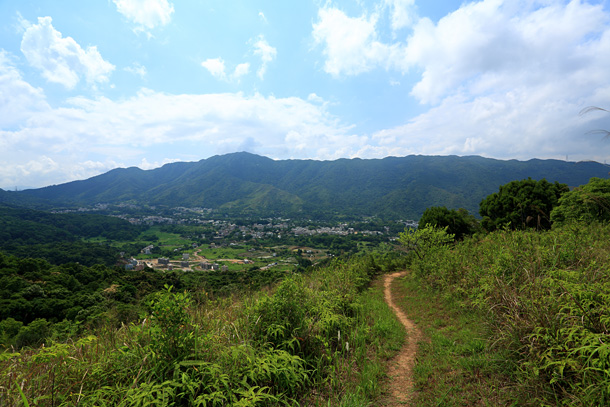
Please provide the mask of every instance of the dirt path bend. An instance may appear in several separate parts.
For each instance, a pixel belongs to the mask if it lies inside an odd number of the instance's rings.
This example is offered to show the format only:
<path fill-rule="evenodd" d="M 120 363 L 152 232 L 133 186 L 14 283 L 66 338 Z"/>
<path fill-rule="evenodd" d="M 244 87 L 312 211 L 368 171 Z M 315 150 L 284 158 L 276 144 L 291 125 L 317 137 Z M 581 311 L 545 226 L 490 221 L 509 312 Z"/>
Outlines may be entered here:
<path fill-rule="evenodd" d="M 395 278 L 403 276 L 408 272 L 404 271 L 386 275 L 384 278 L 384 294 L 385 300 L 388 305 L 394 312 L 407 331 L 407 337 L 406 342 L 400 352 L 391 362 L 388 370 L 389 382 L 389 389 L 390 397 L 387 406 L 393 406 L 408 405 L 411 399 L 413 388 L 413 370 L 417 349 L 417 344 L 421 337 L 421 332 L 417 327 L 402 311 L 395 303 L 391 288 L 392 283 Z"/>

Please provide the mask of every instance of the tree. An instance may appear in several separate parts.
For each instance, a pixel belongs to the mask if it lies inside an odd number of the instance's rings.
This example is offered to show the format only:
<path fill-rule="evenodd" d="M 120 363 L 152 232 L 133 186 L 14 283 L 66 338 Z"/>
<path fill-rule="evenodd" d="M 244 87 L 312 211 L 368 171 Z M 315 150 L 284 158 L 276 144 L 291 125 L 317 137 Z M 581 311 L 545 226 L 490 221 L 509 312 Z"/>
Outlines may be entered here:
<path fill-rule="evenodd" d="M 482 227 L 487 230 L 491 231 L 505 227 L 513 229 L 524 229 L 530 227 L 538 229 L 549 229 L 551 225 L 550 213 L 557 204 L 561 195 L 569 191 L 568 185 L 556 182 L 550 183 L 544 179 L 537 181 L 529 178 L 526 180 L 516 181 L 500 186 L 499 191 L 488 196 L 480 203 L 480 214 L 483 218 Z"/>
<path fill-rule="evenodd" d="M 447 227 L 441 228 L 429 225 L 424 227 L 416 230 L 408 228 L 403 232 L 399 234 L 399 241 L 406 247 L 408 251 L 413 251 L 419 259 L 423 259 L 426 255 L 435 250 L 454 241 L 456 237 L 452 234 L 447 233 Z"/>
<path fill-rule="evenodd" d="M 560 223 L 568 221 L 583 221 L 587 222 L 596 221 L 606 221 L 610 220 L 610 179 L 602 179 L 593 177 L 588 183 L 563 194 L 559 200 L 558 204 L 551 213 L 551 221 Z"/>
<path fill-rule="evenodd" d="M 455 235 L 455 240 L 461 240 L 464 236 L 474 234 L 478 227 L 478 223 L 474 217 L 465 209 L 461 208 L 457 210 L 453 209 L 450 210 L 443 206 L 444 207 L 430 207 L 425 210 L 419 222 L 419 229 L 422 229 L 428 225 L 435 226 L 441 228 L 446 227 L 448 233 Z"/>

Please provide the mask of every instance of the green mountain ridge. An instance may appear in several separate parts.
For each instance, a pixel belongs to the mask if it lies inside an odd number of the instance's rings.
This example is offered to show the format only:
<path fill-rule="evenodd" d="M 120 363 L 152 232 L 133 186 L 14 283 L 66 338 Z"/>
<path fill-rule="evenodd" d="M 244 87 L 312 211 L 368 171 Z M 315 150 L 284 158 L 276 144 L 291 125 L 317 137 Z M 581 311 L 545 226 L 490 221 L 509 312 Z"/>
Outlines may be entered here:
<path fill-rule="evenodd" d="M 477 215 L 479 202 L 488 195 L 497 191 L 499 186 L 513 180 L 532 178 L 565 183 L 572 187 L 584 184 L 592 177 L 607 178 L 610 167 L 596 162 L 573 162 L 534 159 L 527 161 L 489 159 L 478 156 L 423 156 L 389 157 L 381 159 L 340 159 L 332 161 L 300 160 L 275 160 L 249 153 L 241 152 L 212 157 L 196 162 L 176 162 L 150 171 L 137 168 L 121 168 L 84 180 L 17 192 L 1 191 L 0 202 L 9 199 L 14 203 L 46 202 L 50 205 L 71 206 L 126 202 L 154 205 L 205 207 L 228 212 L 244 212 L 265 215 L 309 216 L 324 214 L 355 216 L 379 215 L 385 217 L 417 219 L 430 206 L 462 207 Z"/>

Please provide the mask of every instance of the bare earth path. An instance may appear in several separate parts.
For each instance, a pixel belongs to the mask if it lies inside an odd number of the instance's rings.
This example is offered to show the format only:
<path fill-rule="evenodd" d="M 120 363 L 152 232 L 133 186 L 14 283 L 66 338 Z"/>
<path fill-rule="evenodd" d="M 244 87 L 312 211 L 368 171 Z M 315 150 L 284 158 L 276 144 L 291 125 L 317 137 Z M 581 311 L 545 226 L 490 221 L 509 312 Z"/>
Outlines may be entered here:
<path fill-rule="evenodd" d="M 388 372 L 390 398 L 388 406 L 394 406 L 407 405 L 411 398 L 413 390 L 413 370 L 417 349 L 417 344 L 421 337 L 421 332 L 416 326 L 395 304 L 391 288 L 392 283 L 395 278 L 403 276 L 408 272 L 404 271 L 386 275 L 384 278 L 384 294 L 385 300 L 388 305 L 394 312 L 407 331 L 407 340 L 400 352 L 391 362 Z"/>

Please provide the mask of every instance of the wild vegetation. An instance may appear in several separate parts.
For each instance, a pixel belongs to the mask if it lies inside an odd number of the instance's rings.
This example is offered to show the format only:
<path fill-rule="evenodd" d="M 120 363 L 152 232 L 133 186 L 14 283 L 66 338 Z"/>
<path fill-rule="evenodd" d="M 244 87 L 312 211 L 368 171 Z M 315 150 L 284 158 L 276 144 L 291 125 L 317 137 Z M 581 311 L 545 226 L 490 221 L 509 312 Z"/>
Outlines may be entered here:
<path fill-rule="evenodd" d="M 347 261 L 339 260 L 303 275 L 293 275 L 283 280 L 275 289 L 228 297 L 213 297 L 204 292 L 191 293 L 168 286 L 149 299 L 140 320 L 117 327 L 107 323 L 100 325 L 78 340 L 49 341 L 37 349 L 3 352 L 0 364 L 0 404 L 5 405 L 112 405 L 133 406 L 156 405 L 258 406 L 273 405 L 361 405 L 380 393 L 379 380 L 383 374 L 383 362 L 402 342 L 403 330 L 384 305 L 380 293 L 368 288 L 372 277 L 379 273 L 404 266 L 401 259 L 391 254 L 372 254 Z"/>
<path fill-rule="evenodd" d="M 87 243 L 104 244 L 115 249 L 136 250 L 149 240 L 175 258 L 185 253 L 224 257 L 258 253 L 293 259 L 283 267 L 269 268 L 256 265 L 223 271 L 126 270 L 118 267 L 55 264 L 39 259 L 0 255 L 0 341 L 5 351 L 0 354 L 0 405 L 85 405 L 141 406 L 148 405 L 258 406 L 297 405 L 367 406 L 384 402 L 385 362 L 404 341 L 404 332 L 384 303 L 375 277 L 381 273 L 410 267 L 411 274 L 394 288 L 405 295 L 400 302 L 424 332 L 415 372 L 415 405 L 606 405 L 610 402 L 609 323 L 610 308 L 610 227 L 607 223 L 610 180 L 594 179 L 569 193 L 562 185 L 528 180 L 513 183 L 480 204 L 491 232 L 480 228 L 466 210 L 428 208 L 417 229 L 406 229 L 399 235 L 400 251 L 379 234 L 355 234 L 371 225 L 363 223 L 346 235 L 312 234 L 285 237 L 282 247 L 276 229 L 259 224 L 259 238 L 242 221 L 211 226 L 172 225 L 139 230 L 133 241 L 116 244 L 103 237 L 88 237 Z M 297 242 L 335 249 L 307 258 Z M 544 207 L 536 188 L 553 190 L 552 200 Z M 493 200 L 512 203 L 489 212 Z M 145 262 L 148 255 L 140 253 L 136 255 Z M 229 244 L 241 235 L 243 242 Z M 280 230 L 291 230 L 282 222 Z"/>
<path fill-rule="evenodd" d="M 601 221 L 607 216 L 607 209 L 602 211 L 588 211 L 583 220 L 555 224 L 551 230 L 540 231 L 530 228 L 523 230 L 501 230 L 467 239 L 455 245 L 440 243 L 428 247 L 412 264 L 412 273 L 404 288 L 415 298 L 423 293 L 428 300 L 432 298 L 456 317 L 452 320 L 443 316 L 444 324 L 458 327 L 445 332 L 429 320 L 421 322 L 433 335 L 453 338 L 453 344 L 466 349 L 466 355 L 455 349 L 463 377 L 475 377 L 483 384 L 476 390 L 453 382 L 441 388 L 442 399 L 447 400 L 485 399 L 491 403 L 527 405 L 562 405 L 601 406 L 610 403 L 609 325 L 610 273 L 610 225 Z M 435 350 L 422 357 L 419 370 L 420 405 L 435 405 L 441 398 L 441 394 L 426 400 L 432 390 L 426 390 L 426 378 L 442 376 L 441 363 L 433 365 L 434 352 L 450 349 L 441 341 L 433 344 Z M 474 338 L 455 337 L 453 332 L 465 329 L 465 324 L 458 321 L 463 318 L 470 320 L 468 329 L 475 330 Z M 608 181 L 592 180 L 598 195 L 604 196 L 610 190 Z M 565 205 L 573 205 L 573 199 L 560 199 L 558 209 L 566 213 Z M 588 198 L 604 209 L 603 200 L 589 194 Z M 489 388 L 504 389 L 502 393 L 484 394 Z M 591 186 L 582 186 L 581 191 L 591 191 Z M 592 219 L 590 213 L 597 213 L 600 218 Z M 411 237 L 412 233 L 401 236 L 403 240 Z M 416 306 L 416 300 L 411 300 L 410 304 Z M 443 229 L 435 231 L 442 236 Z M 436 367 L 425 370 L 426 365 Z"/>
<path fill-rule="evenodd" d="M 123 219 L 95 214 L 78 214 L 74 213 L 62 214 L 51 213 L 23 208 L 0 205 L 0 250 L 9 254 L 13 254 L 22 258 L 32 257 L 37 258 L 43 258 L 52 263 L 57 265 L 74 262 L 90 266 L 101 264 L 112 266 L 117 262 L 117 252 L 108 245 L 88 242 L 83 240 L 94 237 L 110 241 L 128 240 L 133 239 L 140 234 L 142 228 L 132 225 Z"/>
<path fill-rule="evenodd" d="M 569 191 L 568 184 L 551 183 L 543 179 L 539 181 L 528 178 L 527 180 L 513 181 L 499 187 L 499 191 L 488 196 L 481 202 L 479 212 L 482 217 L 482 226 L 485 230 L 492 231 L 505 228 L 520 229 L 531 227 L 538 229 L 549 229 L 552 225 L 550 217 L 552 209 L 558 204 L 560 196 Z"/>

